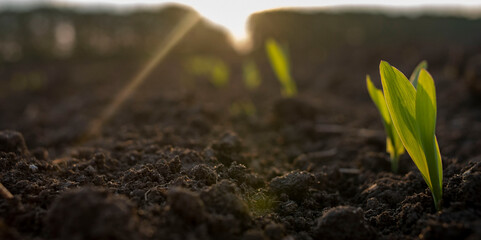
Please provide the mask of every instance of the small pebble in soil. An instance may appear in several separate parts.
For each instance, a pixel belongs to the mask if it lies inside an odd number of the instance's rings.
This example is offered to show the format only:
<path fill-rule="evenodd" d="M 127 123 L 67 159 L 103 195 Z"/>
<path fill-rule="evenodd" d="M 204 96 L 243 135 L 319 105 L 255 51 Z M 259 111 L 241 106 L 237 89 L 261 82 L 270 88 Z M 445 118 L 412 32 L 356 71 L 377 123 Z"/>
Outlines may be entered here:
<path fill-rule="evenodd" d="M 34 164 L 30 164 L 29 167 L 30 170 L 35 173 L 36 172 L 38 171 L 38 167 Z"/>

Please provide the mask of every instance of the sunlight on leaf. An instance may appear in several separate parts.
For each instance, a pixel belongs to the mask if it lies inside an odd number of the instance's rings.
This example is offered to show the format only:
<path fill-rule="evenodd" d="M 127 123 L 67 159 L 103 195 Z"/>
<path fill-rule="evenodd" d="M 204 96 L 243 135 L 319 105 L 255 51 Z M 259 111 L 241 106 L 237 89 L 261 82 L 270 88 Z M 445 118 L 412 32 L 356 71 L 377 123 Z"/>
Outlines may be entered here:
<path fill-rule="evenodd" d="M 421 70 L 423 69 L 427 69 L 428 66 L 427 61 L 424 60 L 418 64 L 413 72 L 410 77 L 410 81 L 415 88 L 417 88 L 418 82 L 418 78 Z"/>
<path fill-rule="evenodd" d="M 436 201 L 440 201 L 442 194 L 442 171 L 440 172 L 442 169 L 442 164 L 436 138 L 435 138 L 436 112 L 436 96 L 434 82 L 431 76 L 424 68 L 420 73 L 416 97 L 416 119 L 418 123 L 421 141 L 426 157 L 429 173 L 433 186 L 433 195 Z"/>
<path fill-rule="evenodd" d="M 380 62 L 380 73 L 387 107 L 391 117 L 393 124 L 401 139 L 405 148 L 418 168 L 431 191 L 433 195 L 436 208 L 439 210 L 442 196 L 442 166 L 439 148 L 435 135 L 436 113 L 436 102 L 434 82 L 432 78 L 425 69 L 421 69 L 418 79 L 418 91 L 401 72 L 384 61 Z"/>

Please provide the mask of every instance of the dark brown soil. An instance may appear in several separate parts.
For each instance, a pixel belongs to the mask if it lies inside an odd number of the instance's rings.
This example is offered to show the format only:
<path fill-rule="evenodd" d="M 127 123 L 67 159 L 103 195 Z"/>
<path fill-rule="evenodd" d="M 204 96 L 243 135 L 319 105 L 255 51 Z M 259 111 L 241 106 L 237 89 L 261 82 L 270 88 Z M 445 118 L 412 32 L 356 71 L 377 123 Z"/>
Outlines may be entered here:
<path fill-rule="evenodd" d="M 321 65 L 312 66 L 307 58 L 304 62 L 293 62 L 293 71 L 301 93 L 293 99 L 281 99 L 278 85 L 260 50 L 249 56 L 257 60 L 264 80 L 259 90 L 250 93 L 243 87 L 240 67 L 233 64 L 243 56 L 233 56 L 231 82 L 226 88 L 218 89 L 199 79 L 194 90 L 183 86 L 180 63 L 173 61 L 164 62 L 103 129 L 99 137 L 80 141 L 90 121 L 99 115 L 107 104 L 142 64 L 128 59 L 104 61 L 71 60 L 63 63 L 49 62 L 63 67 L 51 69 L 48 62 L 21 62 L 4 67 L 0 74 L 7 80 L 14 73 L 37 70 L 51 79 L 44 88 L 36 91 L 2 91 L 0 127 L 6 130 L 0 132 L 0 182 L 14 195 L 13 199 L 0 198 L 0 239 L 324 239 L 481 239 L 481 103 L 464 84 L 464 64 L 481 52 L 475 44 L 458 45 L 445 39 L 452 47 L 429 46 L 424 42 L 414 47 L 414 55 L 402 55 L 406 49 L 402 44 L 380 48 L 335 48 Z M 438 113 L 437 136 L 443 157 L 444 187 L 442 211 L 435 211 L 430 191 L 407 154 L 401 157 L 399 174 L 391 173 L 382 126 L 378 114 L 365 89 L 364 77 L 368 72 L 378 84 L 377 66 L 382 58 L 408 74 L 421 59 L 428 59 L 429 69 L 435 79 L 438 95 Z M 229 108 L 232 102 L 250 99 L 256 107 L 256 115 L 230 115 Z M 295 60 L 303 53 L 291 48 Z"/>

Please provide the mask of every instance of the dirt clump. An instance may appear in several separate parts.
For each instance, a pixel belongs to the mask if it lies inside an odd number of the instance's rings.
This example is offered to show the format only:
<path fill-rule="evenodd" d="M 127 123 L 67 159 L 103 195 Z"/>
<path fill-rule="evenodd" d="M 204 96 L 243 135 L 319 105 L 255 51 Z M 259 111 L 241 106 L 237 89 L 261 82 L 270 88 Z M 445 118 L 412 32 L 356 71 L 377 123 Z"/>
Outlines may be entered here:
<path fill-rule="evenodd" d="M 100 189 L 92 188 L 83 188 L 66 192 L 60 195 L 52 205 L 46 217 L 46 228 L 49 236 L 54 239 L 140 239 L 138 229 L 139 220 L 136 216 L 136 210 L 131 202 L 126 198 L 122 196 L 112 194 Z"/>
<path fill-rule="evenodd" d="M 374 239 L 377 237 L 372 228 L 367 223 L 364 218 L 364 215 L 362 209 L 348 206 L 339 206 L 327 210 L 318 220 L 318 224 L 314 230 L 317 238 L 322 239 L 360 239 Z"/>

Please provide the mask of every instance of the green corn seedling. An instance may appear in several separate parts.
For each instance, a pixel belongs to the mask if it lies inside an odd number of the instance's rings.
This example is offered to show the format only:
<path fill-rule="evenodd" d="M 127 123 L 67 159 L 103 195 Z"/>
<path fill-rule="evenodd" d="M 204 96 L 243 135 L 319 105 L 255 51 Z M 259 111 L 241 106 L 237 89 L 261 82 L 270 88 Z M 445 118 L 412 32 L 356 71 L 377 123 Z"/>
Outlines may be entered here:
<path fill-rule="evenodd" d="M 441 157 L 435 133 L 436 118 L 437 112 L 435 87 L 433 78 L 425 69 L 421 68 L 417 80 L 417 88 L 398 70 L 385 61 L 381 61 L 380 66 L 380 72 L 386 105 L 392 120 L 392 124 L 396 130 L 406 150 L 421 173 L 426 183 L 431 191 L 436 209 L 440 211 L 442 196 L 442 179 L 443 177 Z"/>
<path fill-rule="evenodd" d="M 185 65 L 186 70 L 190 73 L 195 76 L 204 76 L 209 78 L 210 83 L 214 86 L 219 89 L 224 87 L 228 84 L 229 80 L 230 71 L 228 65 L 221 59 L 216 57 L 208 56 L 194 56 L 189 58 Z"/>
<path fill-rule="evenodd" d="M 260 85 L 262 81 L 261 78 L 259 71 L 254 61 L 251 60 L 249 61 L 244 62 L 243 69 L 244 84 L 249 90 L 253 90 L 257 89 Z"/>
<path fill-rule="evenodd" d="M 273 39 L 268 39 L 266 42 L 266 51 L 272 67 L 278 79 L 282 86 L 282 90 L 281 92 L 284 97 L 293 97 L 297 95 L 297 88 L 296 84 L 291 75 L 291 71 L 288 54 L 287 48 L 283 48 Z"/>
<path fill-rule="evenodd" d="M 396 131 L 392 124 L 391 117 L 387 108 L 385 100 L 382 91 L 376 88 L 372 82 L 369 75 L 367 75 L 366 78 L 367 89 L 372 100 L 374 102 L 380 113 L 386 134 L 386 152 L 390 154 L 391 168 L 393 172 L 398 172 L 399 158 L 405 151 L 403 144 Z M 415 86 L 417 86 L 418 78 L 420 71 L 427 68 L 427 61 L 423 61 L 417 65 L 410 78 L 410 82 Z"/>

